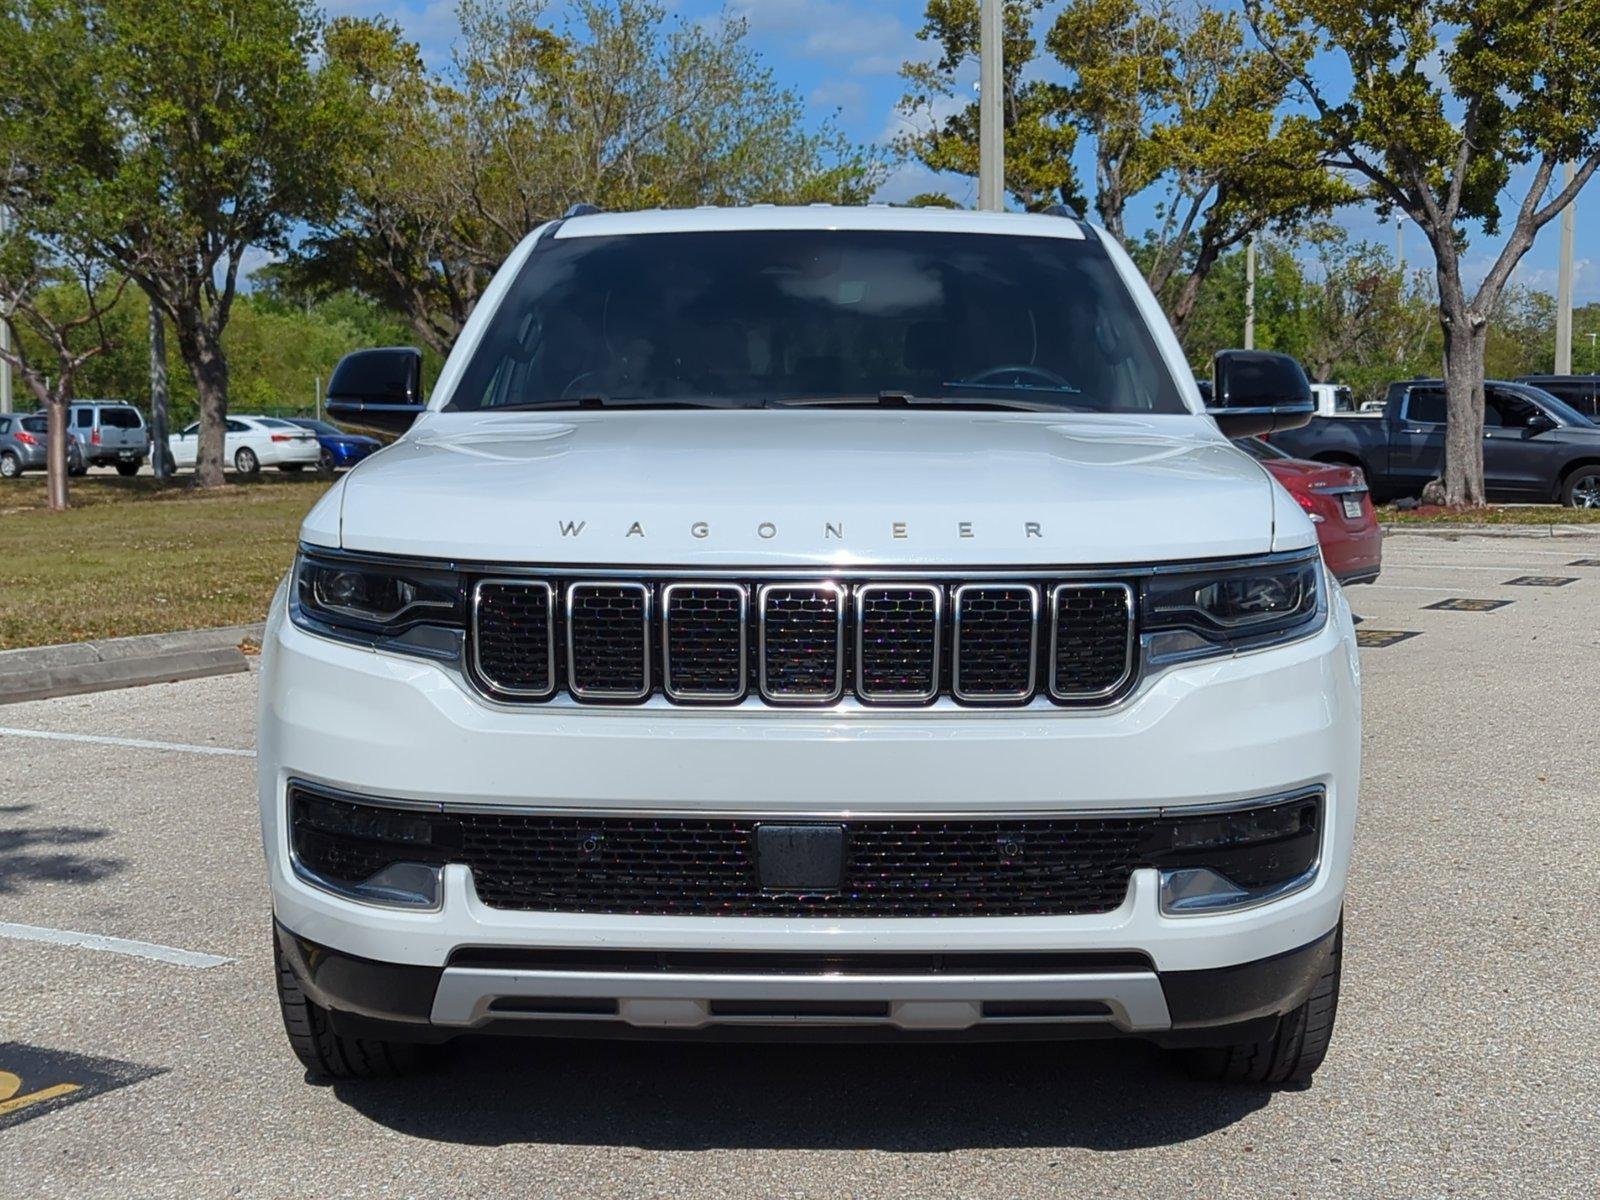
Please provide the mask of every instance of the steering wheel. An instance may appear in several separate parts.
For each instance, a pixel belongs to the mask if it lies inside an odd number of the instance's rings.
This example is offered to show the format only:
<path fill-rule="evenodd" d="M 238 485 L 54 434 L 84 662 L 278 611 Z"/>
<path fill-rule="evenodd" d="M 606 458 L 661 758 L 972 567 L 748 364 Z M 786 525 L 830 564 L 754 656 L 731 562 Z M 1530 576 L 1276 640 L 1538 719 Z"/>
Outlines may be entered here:
<path fill-rule="evenodd" d="M 1076 391 L 1067 379 L 1053 371 L 1039 366 L 1028 364 L 1004 364 L 989 368 L 958 382 L 971 384 L 1004 383 L 1002 376 L 1025 376 L 1042 382 L 1051 387 Z"/>

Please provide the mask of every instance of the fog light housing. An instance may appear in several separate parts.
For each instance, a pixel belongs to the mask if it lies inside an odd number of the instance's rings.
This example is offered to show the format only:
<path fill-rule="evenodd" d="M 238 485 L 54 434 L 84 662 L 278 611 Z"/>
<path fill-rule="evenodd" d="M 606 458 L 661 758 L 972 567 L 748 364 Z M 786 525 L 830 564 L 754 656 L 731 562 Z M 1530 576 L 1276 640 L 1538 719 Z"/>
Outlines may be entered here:
<path fill-rule="evenodd" d="M 1160 905 L 1162 913 L 1172 915 L 1233 911 L 1283 898 L 1312 884 L 1319 869 L 1325 795 L 1320 788 L 1248 807 L 1189 814 L 1169 811 L 1154 827 L 1147 847 L 1150 859 L 1160 870 Z"/>

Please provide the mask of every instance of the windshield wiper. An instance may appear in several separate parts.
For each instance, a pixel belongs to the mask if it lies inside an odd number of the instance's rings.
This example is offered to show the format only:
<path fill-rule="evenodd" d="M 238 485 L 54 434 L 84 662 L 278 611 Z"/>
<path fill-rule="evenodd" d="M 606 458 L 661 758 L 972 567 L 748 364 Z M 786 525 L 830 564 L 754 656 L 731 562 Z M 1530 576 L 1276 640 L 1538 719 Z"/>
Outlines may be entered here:
<path fill-rule="evenodd" d="M 712 400 L 686 399 L 666 399 L 650 397 L 616 397 L 599 394 L 553 398 L 512 404 L 488 405 L 477 411 L 488 412 L 548 411 L 556 410 L 622 408 L 637 410 L 668 409 L 713 409 L 733 407 L 749 407 L 745 404 L 729 404 Z"/>
<path fill-rule="evenodd" d="M 950 408 L 981 411 L 1004 410 L 1043 412 L 1087 411 L 1059 404 L 1013 397 L 918 396 L 901 390 L 884 390 L 875 394 L 772 398 L 764 406 L 771 408 L 801 408 L 812 407 L 909 409 L 918 408 Z"/>

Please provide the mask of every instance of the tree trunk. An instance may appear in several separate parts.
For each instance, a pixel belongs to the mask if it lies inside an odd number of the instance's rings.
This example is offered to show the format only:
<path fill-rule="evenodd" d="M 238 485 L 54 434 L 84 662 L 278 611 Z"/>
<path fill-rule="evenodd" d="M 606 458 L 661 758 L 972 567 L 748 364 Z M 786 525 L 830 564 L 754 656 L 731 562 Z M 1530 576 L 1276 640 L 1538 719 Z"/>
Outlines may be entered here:
<path fill-rule="evenodd" d="M 157 479 L 166 480 L 173 474 L 173 467 L 169 444 L 169 390 L 167 370 L 164 320 L 158 306 L 152 302 L 149 306 L 149 366 L 151 399 L 152 431 L 151 459 L 152 469 Z"/>
<path fill-rule="evenodd" d="M 69 435 L 67 424 L 69 414 L 66 397 L 54 397 L 47 405 L 47 507 L 53 511 L 65 511 L 69 506 L 68 463 L 67 439 Z"/>
<path fill-rule="evenodd" d="M 228 367 L 218 333 L 204 317 L 194 316 L 178 323 L 177 332 L 180 352 L 197 388 L 200 425 L 193 483 L 197 487 L 217 487 L 225 485 L 225 434 L 228 386 Z"/>
<path fill-rule="evenodd" d="M 1447 404 L 1447 418 L 1442 477 L 1445 504 L 1453 506 L 1482 506 L 1486 501 L 1483 472 L 1484 407 L 1484 357 L 1487 323 L 1476 320 L 1468 305 L 1452 305 L 1441 296 L 1441 320 L 1445 338 L 1444 363 Z"/>

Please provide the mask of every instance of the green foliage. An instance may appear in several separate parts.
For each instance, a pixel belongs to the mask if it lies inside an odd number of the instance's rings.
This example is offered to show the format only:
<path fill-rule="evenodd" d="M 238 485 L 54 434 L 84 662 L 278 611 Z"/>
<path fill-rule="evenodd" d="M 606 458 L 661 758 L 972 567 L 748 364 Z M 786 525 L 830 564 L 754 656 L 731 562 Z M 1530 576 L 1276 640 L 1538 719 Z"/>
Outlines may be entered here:
<path fill-rule="evenodd" d="M 1566 0 L 1531 4 L 1515 0 L 1247 0 L 1245 10 L 1259 41 L 1293 77 L 1308 111 L 1293 122 L 1328 148 L 1330 160 L 1359 178 L 1382 209 L 1398 208 L 1414 220 L 1433 250 L 1450 417 L 1443 473 L 1444 499 L 1452 505 L 1483 503 L 1481 392 L 1491 331 L 1513 272 L 1541 227 L 1557 216 L 1600 165 L 1600 0 Z M 1487 238 L 1502 238 L 1491 265 L 1469 297 L 1461 259 L 1476 224 Z M 1509 188 L 1515 169 L 1531 165 L 1526 190 L 1516 197 Z M 1556 186 L 1555 167 L 1563 162 L 1576 164 L 1572 182 Z M 1343 59 L 1331 70 L 1310 70 L 1313 55 Z M 1347 80 L 1348 87 L 1329 88 L 1329 81 Z"/>
<path fill-rule="evenodd" d="M 1005 189 L 1024 209 L 1037 210 L 1058 202 L 1082 209 L 1081 186 L 1071 160 L 1079 132 L 1065 109 L 1066 91 L 1059 83 L 1022 78 L 1038 49 L 1030 27 L 1043 0 L 1006 0 L 1003 12 L 1003 117 L 1005 128 Z M 976 100 L 957 105 L 957 76 L 977 63 L 981 0 L 928 0 L 924 24 L 916 36 L 937 46 L 938 58 L 932 63 L 907 63 L 902 71 L 908 89 L 900 108 L 914 128 L 898 140 L 897 149 L 903 155 L 913 157 L 932 170 L 976 177 L 978 172 L 979 109 Z"/>
<path fill-rule="evenodd" d="M 1022 206 L 1035 209 L 1058 199 L 1077 204 L 1078 182 L 1070 160 L 1080 134 L 1092 140 L 1095 158 L 1095 207 L 1110 232 L 1126 241 L 1124 210 L 1133 197 L 1160 186 L 1157 226 L 1144 237 L 1142 266 L 1180 333 L 1190 318 L 1205 280 L 1225 251 L 1265 228 L 1285 232 L 1355 195 L 1321 164 L 1321 145 L 1302 125 L 1280 115 L 1292 73 L 1274 57 L 1245 44 L 1245 27 L 1237 12 L 1182 7 L 1173 0 L 1071 0 L 1057 12 L 1044 43 L 1054 63 L 1040 62 L 1031 22 L 1044 0 L 1011 0 L 1006 9 L 1006 187 Z M 972 176 L 977 172 L 977 114 L 975 104 L 935 118 L 956 97 L 957 77 L 976 56 L 979 0 L 929 0 L 920 37 L 939 48 L 936 60 L 903 67 L 909 88 L 900 108 L 920 129 L 901 140 L 900 150 L 933 169 Z"/>
<path fill-rule="evenodd" d="M 766 202 L 864 201 L 883 175 L 877 155 L 850 145 L 832 125 L 809 126 L 801 97 L 778 84 L 746 43 L 743 23 L 669 21 L 664 7 L 641 0 L 574 0 L 565 24 L 551 25 L 540 3 L 518 0 L 504 6 L 462 0 L 452 69 L 442 80 L 429 76 L 417 51 L 390 22 L 341 19 L 329 26 L 329 59 L 367 86 L 361 119 L 365 152 L 347 178 L 339 217 L 320 224 L 291 260 L 290 273 L 299 287 L 325 291 L 353 286 L 406 316 L 416 337 L 439 351 L 448 349 L 493 271 L 527 233 L 581 201 L 612 209 Z"/>

